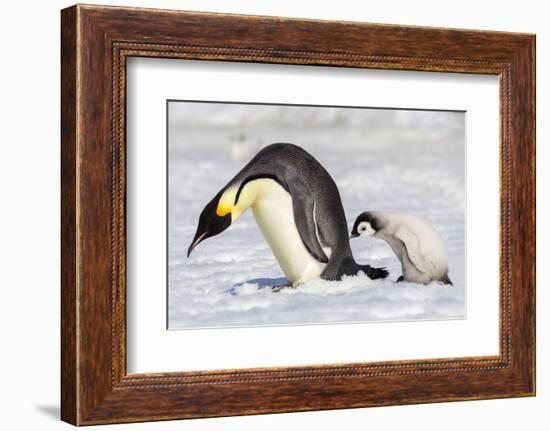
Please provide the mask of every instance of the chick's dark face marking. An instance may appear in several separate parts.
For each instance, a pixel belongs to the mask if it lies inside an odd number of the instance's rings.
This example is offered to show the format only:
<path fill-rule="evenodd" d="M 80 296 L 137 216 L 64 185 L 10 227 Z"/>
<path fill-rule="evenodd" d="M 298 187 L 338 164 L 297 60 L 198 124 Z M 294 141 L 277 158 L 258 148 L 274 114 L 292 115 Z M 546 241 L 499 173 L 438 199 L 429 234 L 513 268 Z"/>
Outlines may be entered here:
<path fill-rule="evenodd" d="M 204 208 L 199 218 L 199 222 L 195 236 L 191 244 L 188 249 L 187 258 L 198 244 L 206 239 L 219 234 L 228 228 L 232 222 L 232 217 L 230 212 L 220 215 L 221 214 L 218 210 L 220 196 L 218 195 Z"/>
<path fill-rule="evenodd" d="M 376 234 L 377 230 L 379 229 L 378 222 L 371 212 L 365 212 L 360 214 L 355 221 L 351 234 L 350 238 L 360 237 L 358 236 L 368 237 Z"/>

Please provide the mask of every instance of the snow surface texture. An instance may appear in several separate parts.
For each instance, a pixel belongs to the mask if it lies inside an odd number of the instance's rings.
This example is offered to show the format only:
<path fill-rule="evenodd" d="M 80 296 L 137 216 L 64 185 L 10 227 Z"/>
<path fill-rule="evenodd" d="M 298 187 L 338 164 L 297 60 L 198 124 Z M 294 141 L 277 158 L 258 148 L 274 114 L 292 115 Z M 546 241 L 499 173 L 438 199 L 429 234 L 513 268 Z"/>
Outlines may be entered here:
<path fill-rule="evenodd" d="M 169 102 L 169 278 L 168 295 L 169 329 L 216 327 L 382 321 L 453 319 L 465 317 L 465 188 L 464 113 L 367 109 L 309 108 L 303 107 Z M 309 151 L 328 171 L 338 185 L 350 230 L 357 215 L 366 210 L 392 211 L 412 214 L 425 218 L 443 237 L 449 257 L 449 274 L 454 287 L 433 283 L 427 286 L 410 283 L 394 283 L 401 274 L 400 263 L 386 243 L 378 239 L 357 238 L 350 241 L 358 263 L 388 268 L 390 275 L 386 280 L 371 280 L 363 274 L 333 282 L 315 279 L 295 289 L 288 288 L 274 294 L 270 287 L 287 283 L 284 276 L 249 211 L 222 234 L 204 241 L 186 258 L 187 249 L 194 236 L 199 216 L 204 206 L 240 169 L 259 148 L 273 142 L 292 142 Z"/>

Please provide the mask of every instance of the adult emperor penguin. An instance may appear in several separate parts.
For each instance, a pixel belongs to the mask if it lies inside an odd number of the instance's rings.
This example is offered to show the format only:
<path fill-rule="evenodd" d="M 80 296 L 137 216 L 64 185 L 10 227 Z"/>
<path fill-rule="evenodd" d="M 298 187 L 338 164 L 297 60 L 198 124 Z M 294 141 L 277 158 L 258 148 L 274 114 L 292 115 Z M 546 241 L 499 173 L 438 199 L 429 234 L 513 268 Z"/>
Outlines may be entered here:
<path fill-rule="evenodd" d="M 250 207 L 260 229 L 289 282 L 295 287 L 313 278 L 320 276 L 327 280 L 338 280 L 345 275 L 355 275 L 361 270 L 372 279 L 388 277 L 385 268 L 374 268 L 368 265 L 360 265 L 355 262 L 351 250 L 346 220 L 339 192 L 335 183 L 328 173 L 318 161 L 303 149 L 293 144 L 277 143 L 263 148 L 205 207 L 200 216 L 196 234 L 188 250 L 188 256 L 199 243 L 222 232 L 238 219 L 245 210 Z"/>
<path fill-rule="evenodd" d="M 403 275 L 398 278 L 396 282 L 405 281 L 427 284 L 433 281 L 439 281 L 443 283 L 453 285 L 448 275 L 448 260 L 442 237 L 425 220 L 412 215 L 366 211 L 358 216 L 353 227 L 351 237 L 367 237 L 372 236 L 385 240 L 390 246 L 401 262 Z"/>

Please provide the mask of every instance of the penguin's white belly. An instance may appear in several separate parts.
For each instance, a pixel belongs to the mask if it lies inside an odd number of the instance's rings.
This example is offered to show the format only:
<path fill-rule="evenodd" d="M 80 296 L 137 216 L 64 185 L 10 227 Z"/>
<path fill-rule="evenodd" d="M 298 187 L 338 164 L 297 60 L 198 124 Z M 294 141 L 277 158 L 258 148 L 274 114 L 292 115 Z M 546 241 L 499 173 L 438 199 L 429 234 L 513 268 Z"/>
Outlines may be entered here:
<path fill-rule="evenodd" d="M 290 194 L 274 180 L 268 179 L 261 179 L 252 181 L 246 185 L 243 192 L 256 194 L 256 199 L 251 207 L 258 225 L 289 282 L 294 285 L 298 285 L 321 275 L 326 265 L 318 261 L 310 255 L 301 238 L 294 220 L 292 201 Z M 326 252 L 331 253 L 327 248 Z"/>

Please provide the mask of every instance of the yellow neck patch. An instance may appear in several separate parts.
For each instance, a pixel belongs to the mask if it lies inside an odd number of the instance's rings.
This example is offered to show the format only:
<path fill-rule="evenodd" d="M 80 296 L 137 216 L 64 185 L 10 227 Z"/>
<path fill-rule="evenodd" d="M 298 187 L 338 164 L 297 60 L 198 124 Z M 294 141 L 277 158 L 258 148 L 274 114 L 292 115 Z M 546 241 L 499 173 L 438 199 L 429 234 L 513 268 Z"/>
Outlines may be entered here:
<path fill-rule="evenodd" d="M 242 214 L 246 209 L 252 206 L 256 202 L 257 198 L 269 192 L 270 188 L 275 181 L 270 179 L 259 179 L 248 182 L 243 188 L 237 203 L 235 205 L 235 199 L 240 185 L 236 185 L 228 188 L 221 196 L 216 210 L 216 214 L 221 217 L 231 213 L 231 222 L 234 223 Z"/>
<path fill-rule="evenodd" d="M 238 190 L 238 186 L 232 186 L 225 191 L 220 198 L 216 211 L 216 214 L 221 217 L 224 216 L 233 211 L 234 207 L 235 198 Z"/>
<path fill-rule="evenodd" d="M 232 211 L 232 207 L 223 205 L 219 203 L 216 212 L 216 214 L 221 217 L 222 217 L 231 212 Z"/>

